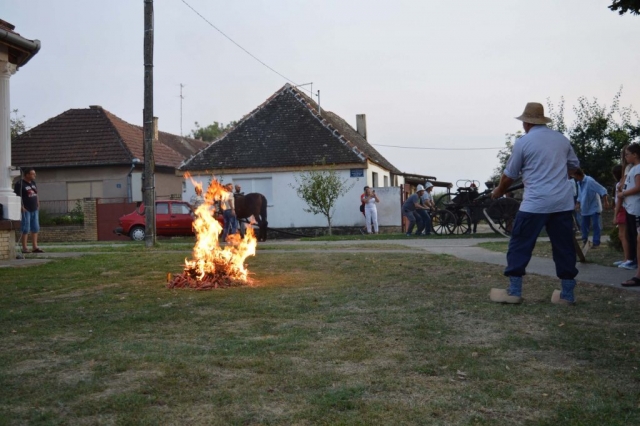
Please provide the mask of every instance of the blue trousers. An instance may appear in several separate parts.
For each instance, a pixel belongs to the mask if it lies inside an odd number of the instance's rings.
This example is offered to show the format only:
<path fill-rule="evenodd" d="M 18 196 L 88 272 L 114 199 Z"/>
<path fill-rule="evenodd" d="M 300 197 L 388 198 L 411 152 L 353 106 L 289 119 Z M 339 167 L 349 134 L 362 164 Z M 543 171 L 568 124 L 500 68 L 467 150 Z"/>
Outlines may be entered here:
<path fill-rule="evenodd" d="M 237 222 L 236 218 L 233 214 L 231 209 L 223 210 L 224 225 L 222 239 L 222 241 L 226 241 L 227 236 L 230 234 L 236 234 L 237 230 Z"/>
<path fill-rule="evenodd" d="M 418 227 L 416 234 L 420 234 L 424 228 L 424 222 L 419 214 L 415 211 L 410 211 L 404 210 L 403 214 L 409 221 L 409 225 L 407 230 L 407 234 L 411 234 L 417 221 Z"/>
<path fill-rule="evenodd" d="M 426 234 L 430 234 L 431 232 L 431 218 L 427 210 L 417 209 L 416 212 L 419 215 L 423 222 L 424 226 L 424 230 Z"/>
<path fill-rule="evenodd" d="M 587 243 L 591 223 L 593 223 L 593 245 L 596 246 L 600 245 L 601 241 L 601 222 L 600 213 L 596 213 L 592 215 L 582 215 L 581 226 L 582 239 L 583 243 Z"/>
<path fill-rule="evenodd" d="M 503 274 L 510 277 L 521 277 L 526 274 L 526 267 L 530 261 L 536 240 L 544 227 L 551 241 L 553 259 L 555 264 L 557 277 L 563 280 L 572 280 L 579 274 L 576 265 L 576 255 L 573 232 L 573 211 L 558 212 L 554 213 L 542 214 L 519 211 L 516 216 L 507 254 L 507 266 Z"/>

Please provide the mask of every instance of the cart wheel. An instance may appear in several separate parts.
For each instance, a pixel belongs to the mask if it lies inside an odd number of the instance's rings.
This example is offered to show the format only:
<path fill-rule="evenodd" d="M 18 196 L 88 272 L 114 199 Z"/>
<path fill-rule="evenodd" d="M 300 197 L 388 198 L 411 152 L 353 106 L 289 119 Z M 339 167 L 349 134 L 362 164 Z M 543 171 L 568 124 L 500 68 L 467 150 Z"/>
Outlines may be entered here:
<path fill-rule="evenodd" d="M 487 209 L 487 213 L 491 218 L 507 236 L 511 234 L 516 215 L 519 209 L 520 203 L 516 200 L 512 198 L 500 198 L 491 203 L 491 204 Z"/>
<path fill-rule="evenodd" d="M 471 217 L 466 211 L 462 210 L 455 211 L 456 226 L 453 233 L 460 235 L 465 234 L 471 234 Z"/>
<path fill-rule="evenodd" d="M 452 200 L 455 194 L 448 193 L 444 193 L 434 200 L 435 205 L 437 210 L 438 209 L 444 209 L 453 202 L 452 201 Z"/>
<path fill-rule="evenodd" d="M 447 210 L 442 209 L 440 210 L 436 210 L 432 215 L 432 228 L 436 235 L 445 235 L 452 234 L 456 226 L 456 219 L 453 213 Z"/>

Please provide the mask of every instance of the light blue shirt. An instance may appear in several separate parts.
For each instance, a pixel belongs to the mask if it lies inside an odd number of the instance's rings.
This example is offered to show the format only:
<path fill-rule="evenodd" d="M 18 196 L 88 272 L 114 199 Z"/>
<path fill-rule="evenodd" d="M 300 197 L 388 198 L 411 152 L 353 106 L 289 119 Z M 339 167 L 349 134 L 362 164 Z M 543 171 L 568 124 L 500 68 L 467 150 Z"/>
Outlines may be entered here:
<path fill-rule="evenodd" d="M 581 215 L 586 216 L 593 215 L 602 211 L 601 205 L 598 201 L 598 197 L 607 195 L 607 190 L 591 177 L 585 175 L 582 181 L 577 181 L 579 190 L 577 200 L 580 204 L 580 211 Z"/>
<path fill-rule="evenodd" d="M 521 211 L 532 213 L 550 213 L 574 210 L 572 182 L 568 178 L 568 169 L 575 169 L 579 167 L 579 162 L 568 139 L 560 133 L 550 129 L 544 125 L 536 125 L 530 129 L 528 133 L 516 141 L 504 172 L 506 176 L 512 179 L 516 179 L 521 175 L 525 188 L 523 201 L 520 207 Z"/>

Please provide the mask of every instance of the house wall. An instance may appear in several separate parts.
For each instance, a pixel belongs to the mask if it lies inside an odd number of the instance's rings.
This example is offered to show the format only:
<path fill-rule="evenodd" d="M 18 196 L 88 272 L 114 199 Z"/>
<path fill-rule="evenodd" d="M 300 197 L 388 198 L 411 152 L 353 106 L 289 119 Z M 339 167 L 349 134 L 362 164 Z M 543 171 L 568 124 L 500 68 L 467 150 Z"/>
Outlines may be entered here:
<path fill-rule="evenodd" d="M 386 175 L 387 181 L 387 186 L 393 186 L 390 176 L 390 172 L 384 169 L 373 163 L 369 162 L 366 170 L 367 176 L 367 185 L 380 188 L 385 186 L 384 184 L 385 180 L 384 178 Z M 376 173 L 378 178 L 377 183 L 374 183 L 374 173 Z"/>
<path fill-rule="evenodd" d="M 241 184 L 244 193 L 259 192 L 266 196 L 268 201 L 268 218 L 269 226 L 273 228 L 288 228 L 323 227 L 327 226 L 326 218 L 321 215 L 316 215 L 304 211 L 307 206 L 305 202 L 297 196 L 295 188 L 297 184 L 295 179 L 300 172 L 283 172 L 216 175 L 217 179 L 223 182 L 237 182 Z M 350 169 L 337 170 L 341 179 L 346 180 L 348 185 L 352 186 L 348 192 L 337 200 L 332 221 L 333 226 L 362 227 L 365 220 L 359 210 L 360 198 L 364 186 L 369 184 L 366 179 L 372 175 L 365 168 L 363 177 L 350 177 Z M 400 187 L 388 187 L 376 189 L 381 201 L 378 207 L 380 226 L 400 226 Z M 195 193 L 194 184 L 188 178 L 185 183 L 182 199 L 188 202 Z M 211 179 L 211 175 L 193 175 L 192 178 L 206 189 Z"/>
<path fill-rule="evenodd" d="M 127 176 L 131 167 L 123 167 L 113 166 L 111 167 L 86 167 L 51 169 L 37 169 L 38 194 L 41 201 L 78 199 L 87 198 L 128 198 L 128 181 Z M 168 198 L 173 194 L 180 194 L 182 190 L 182 178 L 172 172 L 168 173 L 156 172 L 155 177 L 156 197 Z M 141 200 L 141 179 L 142 173 L 135 171 L 132 175 L 132 193 L 134 200 Z"/>

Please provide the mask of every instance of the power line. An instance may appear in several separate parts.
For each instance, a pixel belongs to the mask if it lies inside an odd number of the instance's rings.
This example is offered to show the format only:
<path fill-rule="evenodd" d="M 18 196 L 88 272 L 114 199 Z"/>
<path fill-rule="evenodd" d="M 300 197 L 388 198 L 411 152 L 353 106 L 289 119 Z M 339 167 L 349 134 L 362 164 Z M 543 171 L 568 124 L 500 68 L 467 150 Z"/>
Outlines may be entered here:
<path fill-rule="evenodd" d="M 238 47 L 254 59 L 267 68 L 287 81 L 291 83 L 295 86 L 300 86 L 293 81 L 265 63 L 235 41 L 218 28 L 190 5 L 184 0 L 180 0 L 196 14 L 206 22 L 213 28 Z"/>
<path fill-rule="evenodd" d="M 399 146 L 390 145 L 376 144 L 370 144 L 376 146 L 397 148 L 406 149 L 410 149 L 433 150 L 442 150 L 444 151 L 449 150 L 453 151 L 460 150 L 470 151 L 471 150 L 488 150 L 503 149 L 506 147 L 493 147 L 471 148 L 447 148 L 425 147 L 421 147 Z"/>

